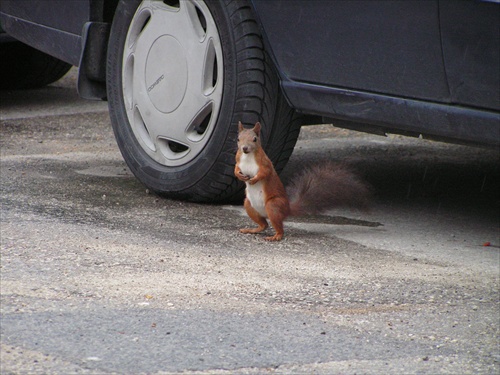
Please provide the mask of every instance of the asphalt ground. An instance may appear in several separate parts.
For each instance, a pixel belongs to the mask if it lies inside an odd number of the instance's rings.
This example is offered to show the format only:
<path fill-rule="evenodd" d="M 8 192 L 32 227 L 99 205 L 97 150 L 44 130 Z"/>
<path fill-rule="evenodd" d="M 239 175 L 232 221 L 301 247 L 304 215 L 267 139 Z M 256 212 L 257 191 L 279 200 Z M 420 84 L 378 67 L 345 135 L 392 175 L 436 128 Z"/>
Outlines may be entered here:
<path fill-rule="evenodd" d="M 106 103 L 85 101 L 77 97 L 74 71 L 46 89 L 0 92 L 1 252 L 0 277 L 1 307 L 0 374 L 220 374 L 496 374 L 500 373 L 499 330 L 499 215 L 500 167 L 498 150 L 459 146 L 397 136 L 381 137 L 345 131 L 327 125 L 304 128 L 293 155 L 282 176 L 286 183 L 305 166 L 328 160 L 349 163 L 372 184 L 375 194 L 371 212 L 336 210 L 327 215 L 297 218 L 286 223 L 284 241 L 268 244 L 260 235 L 242 235 L 237 230 L 251 223 L 240 205 L 204 205 L 164 199 L 152 194 L 128 172 L 113 138 Z"/>

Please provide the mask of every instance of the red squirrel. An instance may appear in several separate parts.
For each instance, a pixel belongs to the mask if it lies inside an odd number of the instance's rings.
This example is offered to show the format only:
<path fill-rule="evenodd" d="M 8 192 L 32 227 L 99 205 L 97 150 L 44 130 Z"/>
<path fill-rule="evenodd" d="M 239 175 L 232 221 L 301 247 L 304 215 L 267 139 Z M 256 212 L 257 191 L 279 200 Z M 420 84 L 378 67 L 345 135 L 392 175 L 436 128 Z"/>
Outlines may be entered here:
<path fill-rule="evenodd" d="M 289 216 L 295 216 L 307 214 L 316 214 L 335 207 L 344 206 L 363 208 L 368 208 L 370 189 L 366 183 L 344 166 L 327 163 L 308 169 L 294 179 L 288 194 L 271 161 L 263 150 L 260 139 L 261 126 L 258 121 L 252 129 L 246 129 L 239 121 L 238 148 L 236 155 L 235 176 L 246 183 L 246 197 L 244 206 L 249 217 L 258 224 L 258 228 L 240 229 L 240 233 L 259 233 L 268 228 L 268 218 L 275 231 L 275 235 L 264 238 L 269 241 L 278 241 L 282 239 L 284 234 L 283 222 Z"/>

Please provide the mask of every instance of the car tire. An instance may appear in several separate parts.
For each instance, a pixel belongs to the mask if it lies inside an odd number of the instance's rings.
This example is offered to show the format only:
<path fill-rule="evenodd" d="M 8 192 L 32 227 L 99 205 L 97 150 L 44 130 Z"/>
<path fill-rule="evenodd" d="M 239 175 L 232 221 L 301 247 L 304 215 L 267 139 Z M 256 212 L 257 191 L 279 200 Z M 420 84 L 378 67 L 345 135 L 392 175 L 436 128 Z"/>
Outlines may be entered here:
<path fill-rule="evenodd" d="M 26 89 L 43 87 L 60 79 L 68 72 L 72 65 L 46 54 L 20 42 L 14 41 L 0 44 L 0 89 L 6 90 L 17 89 Z"/>
<path fill-rule="evenodd" d="M 299 133 L 300 119 L 288 105 L 280 91 L 278 77 L 264 48 L 260 32 L 249 2 L 245 0 L 204 2 L 191 0 L 181 1 L 134 1 L 126 0 L 119 3 L 113 20 L 108 47 L 107 70 L 107 90 L 111 121 L 118 145 L 127 164 L 136 177 L 151 190 L 167 197 L 202 202 L 233 201 L 242 197 L 243 186 L 233 175 L 238 120 L 251 127 L 258 120 L 263 125 L 262 142 L 279 171 L 283 168 L 291 154 Z"/>

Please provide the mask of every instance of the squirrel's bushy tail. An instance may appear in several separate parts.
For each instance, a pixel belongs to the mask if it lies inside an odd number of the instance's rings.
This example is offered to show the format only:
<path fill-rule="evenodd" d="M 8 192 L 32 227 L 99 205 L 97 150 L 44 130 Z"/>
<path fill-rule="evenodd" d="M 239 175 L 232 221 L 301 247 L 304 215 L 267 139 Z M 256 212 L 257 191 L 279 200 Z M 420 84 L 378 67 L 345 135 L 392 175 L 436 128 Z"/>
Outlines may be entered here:
<path fill-rule="evenodd" d="M 309 168 L 293 179 L 293 181 L 287 188 L 290 204 L 290 216 L 298 216 L 308 214 L 317 214 L 333 208 L 342 207 L 351 207 L 366 210 L 369 206 L 371 195 L 371 187 L 352 171 L 347 166 L 329 163 L 325 163 Z"/>

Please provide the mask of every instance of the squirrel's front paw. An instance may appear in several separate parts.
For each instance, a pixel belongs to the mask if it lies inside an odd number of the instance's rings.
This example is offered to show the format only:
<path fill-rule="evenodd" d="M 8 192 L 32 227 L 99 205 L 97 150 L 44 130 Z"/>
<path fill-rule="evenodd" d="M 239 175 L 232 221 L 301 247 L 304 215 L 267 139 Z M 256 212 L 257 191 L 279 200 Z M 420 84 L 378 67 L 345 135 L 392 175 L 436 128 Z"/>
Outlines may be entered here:
<path fill-rule="evenodd" d="M 255 179 L 255 177 L 251 178 L 247 181 L 250 185 L 253 185 L 257 183 L 259 181 Z"/>
<path fill-rule="evenodd" d="M 250 180 L 250 177 L 249 176 L 244 174 L 240 171 L 237 174 L 237 178 L 241 180 L 246 182 L 246 181 Z"/>

